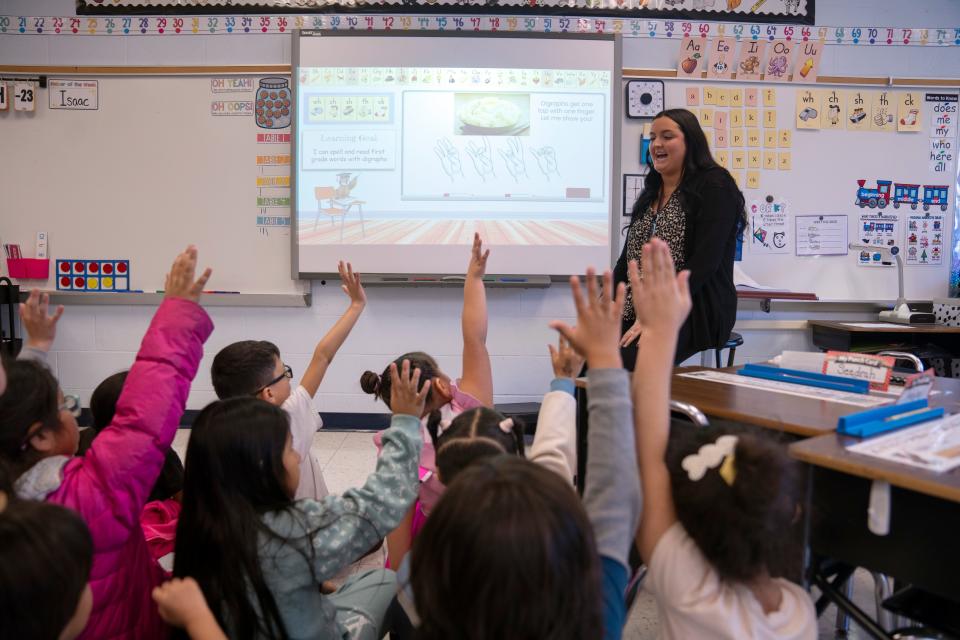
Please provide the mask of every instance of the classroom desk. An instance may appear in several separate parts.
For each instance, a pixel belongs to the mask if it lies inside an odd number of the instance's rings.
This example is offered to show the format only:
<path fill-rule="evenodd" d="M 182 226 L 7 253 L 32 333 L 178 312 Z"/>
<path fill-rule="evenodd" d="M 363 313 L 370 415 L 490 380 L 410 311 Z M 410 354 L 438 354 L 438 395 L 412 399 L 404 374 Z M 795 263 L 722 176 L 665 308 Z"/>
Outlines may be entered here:
<path fill-rule="evenodd" d="M 960 354 L 960 327 L 949 327 L 941 325 L 903 325 L 893 326 L 889 323 L 873 322 L 809 321 L 814 345 L 823 350 L 855 351 L 860 350 L 877 350 L 891 346 L 906 346 L 906 348 L 931 344 L 939 346 L 951 354 Z"/>
<path fill-rule="evenodd" d="M 842 575 L 857 566 L 883 573 L 928 592 L 960 604 L 960 547 L 957 543 L 960 526 L 960 469 L 938 474 L 848 452 L 844 447 L 858 439 L 830 434 L 790 444 L 790 456 L 807 464 L 809 476 L 806 515 L 808 555 L 807 574 L 827 597 L 817 605 L 819 614 L 830 600 L 842 607 L 876 638 L 889 637 L 835 588 L 840 581 L 829 582 L 827 577 L 839 571 Z M 883 480 L 891 484 L 891 516 L 889 535 L 877 536 L 867 529 L 868 501 L 873 480 Z"/>
<path fill-rule="evenodd" d="M 676 374 L 704 370 L 704 366 L 676 367 L 671 384 L 671 399 L 694 405 L 710 418 L 723 419 L 776 430 L 798 437 L 813 437 L 834 431 L 841 416 L 858 411 L 860 407 L 818 399 L 815 387 L 808 398 L 709 381 L 686 378 Z M 577 441 L 578 461 L 577 486 L 582 491 L 585 482 L 588 421 L 586 393 L 587 378 L 577 378 L 577 387 Z M 948 413 L 960 413 L 960 379 L 936 377 L 930 399 L 930 406 L 944 407 Z M 720 369 L 731 374 L 741 367 Z"/>
<path fill-rule="evenodd" d="M 813 387 L 809 397 L 802 397 L 710 381 L 685 378 L 676 374 L 704 370 L 704 367 L 680 367 L 675 370 L 671 385 L 671 398 L 694 405 L 708 416 L 768 428 L 802 437 L 812 437 L 835 431 L 839 417 L 862 410 L 856 406 L 819 399 Z M 944 407 L 950 413 L 960 412 L 960 379 L 938 377 L 934 379 L 934 385 L 930 400 L 931 407 Z M 736 372 L 740 367 L 720 369 L 730 373 Z"/>

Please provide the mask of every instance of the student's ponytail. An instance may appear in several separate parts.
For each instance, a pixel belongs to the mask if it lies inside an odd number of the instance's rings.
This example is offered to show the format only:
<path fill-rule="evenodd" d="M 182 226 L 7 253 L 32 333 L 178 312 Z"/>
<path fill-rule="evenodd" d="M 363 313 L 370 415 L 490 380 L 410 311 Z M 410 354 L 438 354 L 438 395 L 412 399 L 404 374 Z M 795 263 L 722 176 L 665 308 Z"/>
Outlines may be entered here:
<path fill-rule="evenodd" d="M 389 364 L 380 375 L 368 370 L 361 375 L 360 382 L 361 387 L 364 392 L 374 396 L 374 400 L 380 399 L 390 408 L 392 387 Z M 393 363 L 400 369 L 404 360 L 409 360 L 410 370 L 420 369 L 420 385 L 439 376 L 440 371 L 435 359 L 423 352 L 409 352 L 398 357 Z M 433 389 L 431 388 L 427 395 L 426 401 L 428 406 L 432 400 Z M 436 421 L 439 425 L 439 416 Z"/>

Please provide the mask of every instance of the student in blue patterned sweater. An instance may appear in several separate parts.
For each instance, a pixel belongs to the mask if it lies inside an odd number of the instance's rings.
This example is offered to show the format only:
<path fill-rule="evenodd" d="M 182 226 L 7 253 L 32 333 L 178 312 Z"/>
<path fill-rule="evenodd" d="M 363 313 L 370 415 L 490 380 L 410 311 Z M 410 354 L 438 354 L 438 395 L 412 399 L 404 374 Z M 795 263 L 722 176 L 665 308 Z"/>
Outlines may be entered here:
<path fill-rule="evenodd" d="M 395 575 L 388 569 L 375 569 L 350 578 L 335 594 L 321 595 L 320 584 L 357 559 L 397 526 L 415 499 L 420 485 L 417 472 L 421 443 L 419 418 L 431 383 L 426 380 L 418 391 L 420 372 L 404 361 L 400 373 L 395 365 L 391 368 L 393 418 L 390 429 L 383 433 L 383 448 L 376 469 L 363 486 L 321 499 L 292 500 L 299 481 L 299 456 L 292 448 L 288 413 L 257 398 L 243 397 L 215 402 L 205 408 L 195 422 L 187 451 L 182 514 L 178 523 L 174 575 L 196 579 L 218 623 L 233 639 L 377 639 L 387 606 L 397 591 Z"/>

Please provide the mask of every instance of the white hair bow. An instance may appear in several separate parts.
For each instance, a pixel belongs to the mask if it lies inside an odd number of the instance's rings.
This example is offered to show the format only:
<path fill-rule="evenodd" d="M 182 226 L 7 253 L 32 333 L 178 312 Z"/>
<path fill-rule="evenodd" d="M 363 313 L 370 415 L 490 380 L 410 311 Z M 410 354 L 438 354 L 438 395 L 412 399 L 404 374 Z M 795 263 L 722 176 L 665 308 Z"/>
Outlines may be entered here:
<path fill-rule="evenodd" d="M 707 470 L 718 467 L 728 455 L 732 458 L 738 439 L 735 435 L 725 435 L 718 438 L 715 442 L 703 445 L 696 454 L 687 455 L 681 462 L 681 466 L 687 473 L 690 480 L 694 482 L 701 480 L 704 476 Z M 732 485 L 733 479 L 723 478 L 728 484 Z"/>

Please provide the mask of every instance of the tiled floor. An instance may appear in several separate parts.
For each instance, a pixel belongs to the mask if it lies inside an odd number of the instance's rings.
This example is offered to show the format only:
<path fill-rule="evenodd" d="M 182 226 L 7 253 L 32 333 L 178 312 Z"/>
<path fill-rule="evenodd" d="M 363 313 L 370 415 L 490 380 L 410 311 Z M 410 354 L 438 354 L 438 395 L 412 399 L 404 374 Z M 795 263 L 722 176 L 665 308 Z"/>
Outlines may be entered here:
<path fill-rule="evenodd" d="M 331 493 L 339 493 L 351 487 L 361 485 L 375 467 L 376 451 L 372 441 L 372 432 L 324 431 L 315 434 L 314 448 L 323 466 L 324 477 Z M 658 622 L 656 605 L 652 597 L 642 590 L 630 613 L 623 636 L 624 640 L 654 640 L 657 636 Z M 870 614 L 873 610 L 871 603 L 872 593 L 872 581 L 866 572 L 858 571 L 855 577 L 854 601 Z M 832 605 L 820 619 L 820 640 L 834 638 L 834 627 L 836 619 L 836 610 Z M 382 550 L 367 557 L 343 571 L 339 578 L 367 567 L 383 566 L 383 555 Z M 190 430 L 180 430 L 174 442 L 174 447 L 183 459 Z M 852 623 L 850 630 L 845 637 L 851 640 L 858 640 L 869 637 Z"/>

